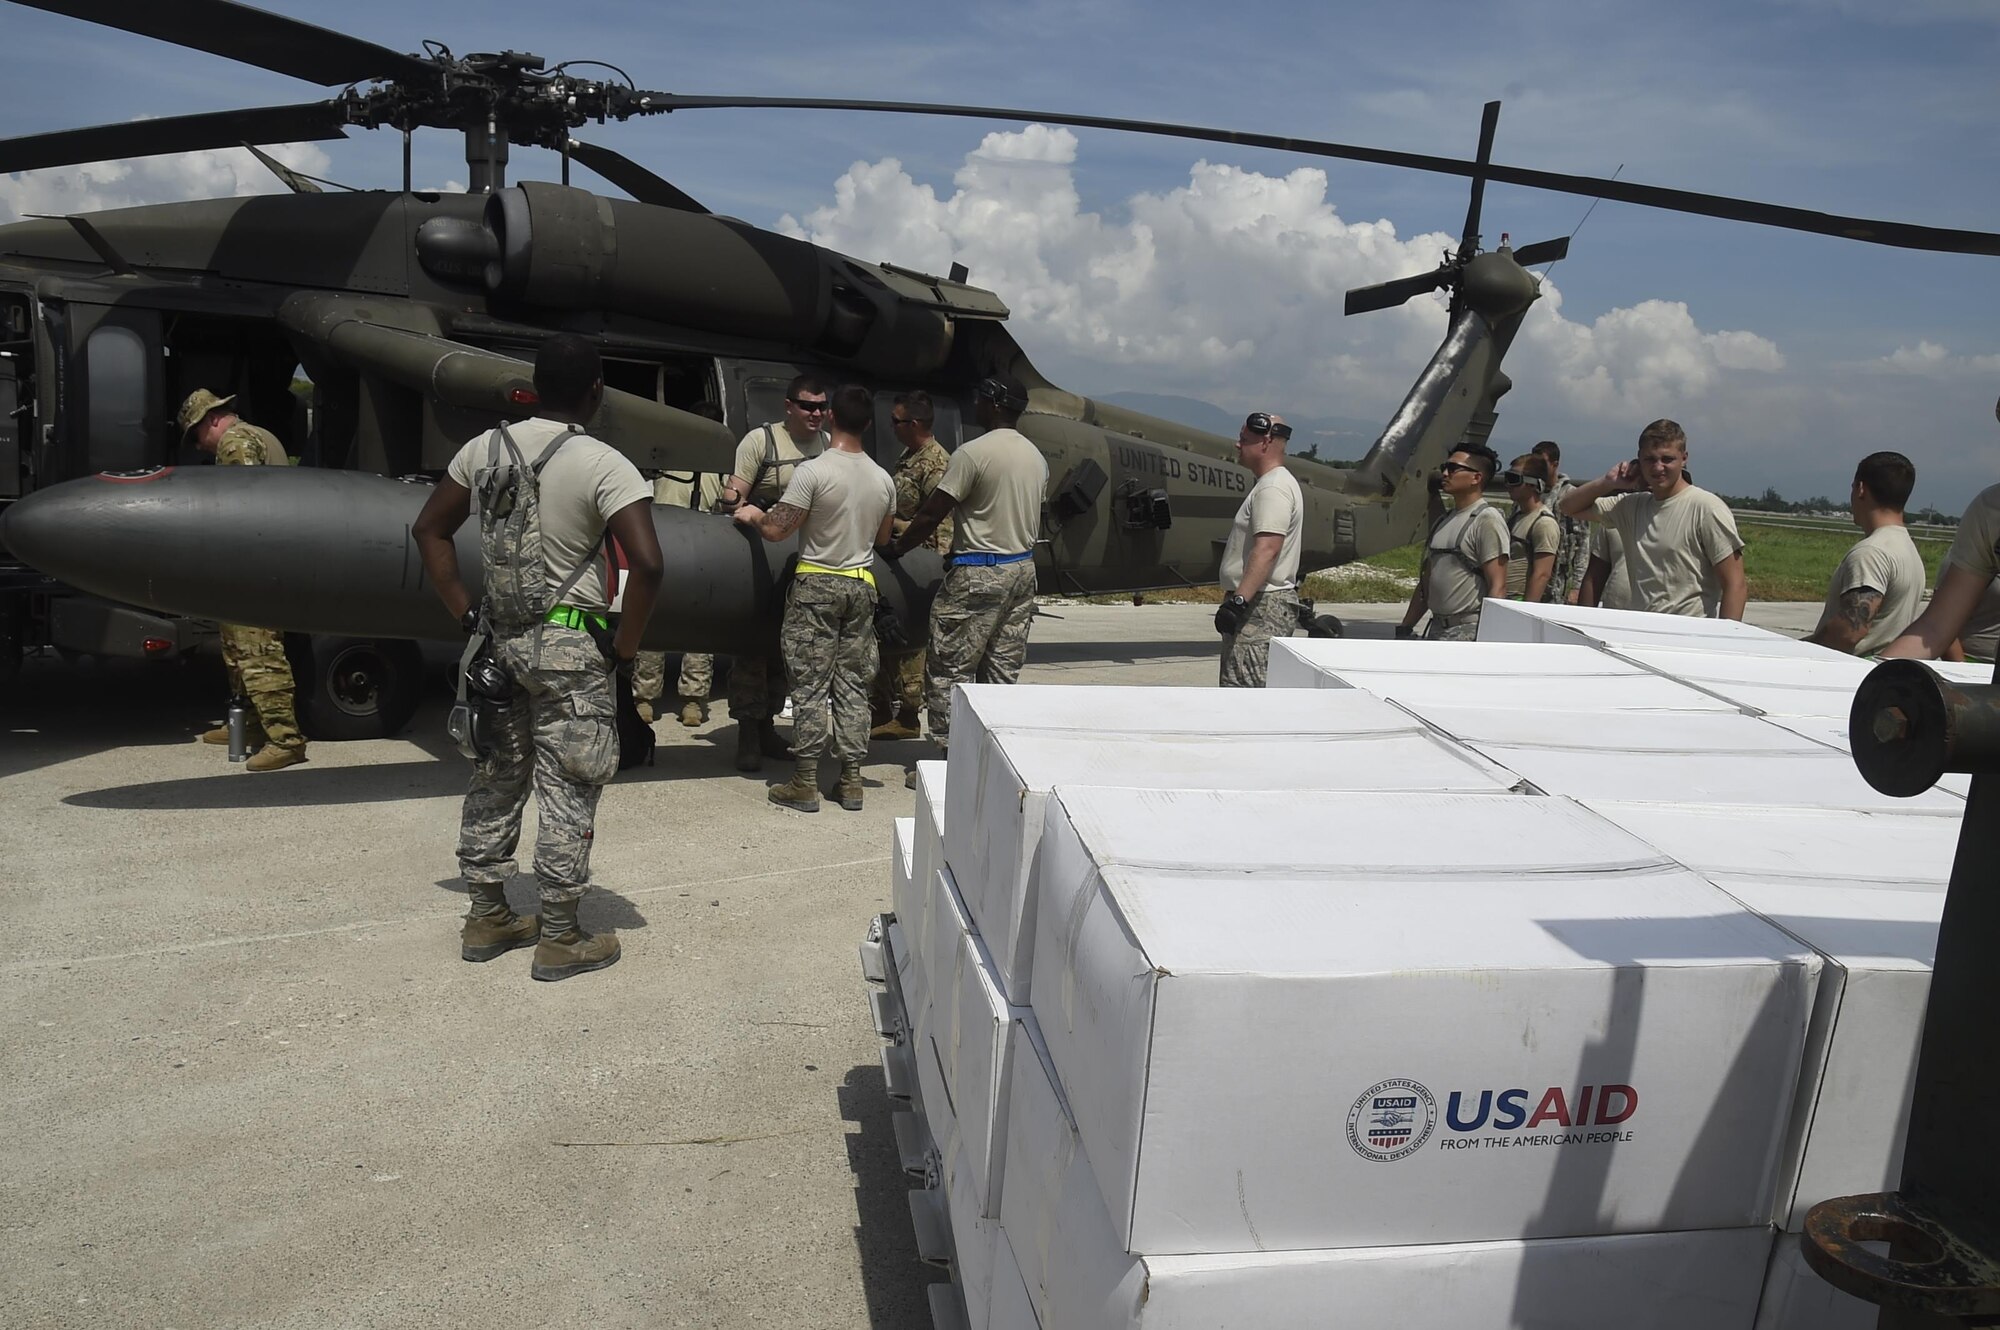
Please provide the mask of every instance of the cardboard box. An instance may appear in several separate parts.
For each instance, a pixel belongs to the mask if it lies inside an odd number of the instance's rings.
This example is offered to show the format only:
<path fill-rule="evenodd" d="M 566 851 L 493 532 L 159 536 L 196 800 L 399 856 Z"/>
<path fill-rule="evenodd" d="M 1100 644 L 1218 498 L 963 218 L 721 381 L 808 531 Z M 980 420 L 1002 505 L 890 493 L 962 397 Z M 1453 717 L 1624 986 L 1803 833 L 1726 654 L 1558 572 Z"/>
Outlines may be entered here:
<path fill-rule="evenodd" d="M 906 920 L 918 927 L 921 936 L 922 906 L 915 887 L 919 885 L 914 875 L 915 843 L 915 818 L 895 818 L 892 824 L 891 876 L 892 880 L 892 908 L 900 922 Z"/>
<path fill-rule="evenodd" d="M 1778 716 L 1822 716 L 1847 721 L 1858 685 L 1873 668 L 1873 663 L 1833 651 L 1821 651 L 1813 658 L 1759 655 L 1682 648 L 1618 647 L 1611 650 L 1614 655 L 1731 702 L 1755 714 Z"/>
<path fill-rule="evenodd" d="M 997 1247 L 1000 1241 L 998 1220 L 980 1216 L 976 1188 L 970 1176 L 972 1165 L 962 1133 L 953 1152 L 948 1156 L 943 1181 L 950 1220 L 953 1257 L 953 1282 L 959 1285 L 964 1300 L 969 1330 L 988 1330 Z"/>
<path fill-rule="evenodd" d="M 1263 790 L 1510 790 L 1519 778 L 1373 697 L 1356 691 L 1270 693 L 1264 690 L 1032 686 L 966 686 L 955 697 L 943 848 L 1010 1002 L 1031 1004 L 1035 915 L 1031 871 L 1048 791 L 1058 782 L 1105 786 Z"/>
<path fill-rule="evenodd" d="M 1807 1023 L 1817 957 L 1720 890 L 1569 800 L 1442 794 L 1293 794 L 1275 818 L 1268 801 L 1235 793 L 1063 788 L 1051 803 L 1041 844 L 1035 1013 L 1124 1249 L 1143 1254 L 1214 1253 L 1738 1227 L 1767 1221 Z"/>
<path fill-rule="evenodd" d="M 942 834 L 946 765 L 942 760 L 916 763 L 917 783 L 911 865 L 910 900 L 907 912 L 902 898 L 894 902 L 906 935 L 920 946 L 912 988 L 919 999 L 928 1002 L 930 983 L 921 946 L 933 935 L 929 906 L 935 870 L 943 865 Z"/>
<path fill-rule="evenodd" d="M 927 1008 L 924 1023 L 926 1030 L 936 1036 L 945 1055 L 946 1075 L 954 1078 L 950 1032 L 955 1028 L 960 991 L 958 958 L 975 932 L 951 870 L 941 865 L 933 871 L 926 909 L 931 931 L 923 946 L 923 962 L 927 987 Z"/>
<path fill-rule="evenodd" d="M 1956 796 L 1935 790 L 1909 800 L 1879 794 L 1864 781 L 1847 755 L 1765 719 L 1742 714 L 1631 712 L 1568 717 L 1560 712 L 1412 704 L 1409 709 L 1451 736 L 1524 777 L 1546 794 L 1618 800 L 1874 809 L 1939 808 L 1963 810 Z"/>
<path fill-rule="evenodd" d="M 1827 649 L 1738 621 L 1508 601 L 1488 599 L 1481 609 L 1478 639 L 1483 642 L 1540 642 L 1593 644 L 1610 647 L 1680 646 L 1685 648 L 1821 660 L 1832 653 Z"/>
<path fill-rule="evenodd" d="M 967 1170 L 980 1217 L 999 1217 L 1006 1141 L 1004 1125 L 1013 1060 L 1013 1030 L 1025 1027 L 1030 1042 L 1040 1042 L 1031 1009 L 1006 1002 L 979 937 L 969 932 L 962 937 L 952 979 L 956 997 L 949 1024 L 940 1023 L 936 1031 L 965 1153 Z"/>
<path fill-rule="evenodd" d="M 989 1330 L 1041 1330 L 1034 1306 L 1010 1243 L 1002 1231 L 996 1239 L 991 1303 L 988 1318 Z"/>
<path fill-rule="evenodd" d="M 1903 1142 L 1941 912 L 1960 830 L 1960 817 L 1944 814 L 1754 809 L 1589 802 L 1594 811 L 1688 866 L 1824 957 L 1774 1217 L 1783 1226 L 1798 1229 L 1811 1205 L 1831 1197 L 1892 1190 L 1900 1179 Z"/>
<path fill-rule="evenodd" d="M 1842 1292 L 1819 1277 L 1806 1263 L 1798 1232 L 1780 1233 L 1775 1244 L 1756 1317 L 1755 1330 L 1875 1330 L 1883 1308 Z"/>
<path fill-rule="evenodd" d="M 1206 1330 L 1215 1326 L 1439 1330 L 1618 1326 L 1660 1330 L 1743 1330 L 1751 1324 L 1772 1240 L 1768 1227 L 1591 1238 L 1355 1248 L 1319 1251 L 1137 1257 L 1123 1253 L 1050 1069 L 1023 1049 L 1009 1117 L 1009 1172 L 1001 1240 L 1017 1263 L 1041 1325 L 1076 1330 Z"/>
<path fill-rule="evenodd" d="M 1580 711 L 1647 710 L 1733 712 L 1740 708 L 1590 645 L 1483 642 L 1414 642 L 1296 638 L 1273 640 L 1269 671 L 1269 687 L 1359 688 L 1389 700 L 1420 705 L 1503 705 L 1520 700 L 1558 716 Z"/>

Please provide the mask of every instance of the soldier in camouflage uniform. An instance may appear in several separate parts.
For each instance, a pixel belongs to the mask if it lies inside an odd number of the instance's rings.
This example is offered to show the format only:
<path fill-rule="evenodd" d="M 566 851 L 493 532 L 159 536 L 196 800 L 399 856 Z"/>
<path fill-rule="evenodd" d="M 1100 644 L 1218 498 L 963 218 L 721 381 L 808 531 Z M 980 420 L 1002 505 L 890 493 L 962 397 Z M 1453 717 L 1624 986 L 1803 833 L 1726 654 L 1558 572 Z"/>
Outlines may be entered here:
<path fill-rule="evenodd" d="M 1544 603 L 1561 604 L 1577 604 L 1579 591 L 1589 565 L 1591 537 L 1590 524 L 1585 518 L 1561 516 L 1560 502 L 1575 486 L 1575 482 L 1560 470 L 1560 447 L 1555 441 L 1545 440 L 1535 445 L 1531 452 L 1546 459 L 1555 478 L 1544 501 L 1544 506 L 1558 518 L 1560 538 L 1554 570 L 1543 596 Z"/>
<path fill-rule="evenodd" d="M 782 418 L 748 432 L 739 443 L 733 472 L 725 478 L 720 507 L 727 512 L 748 501 L 767 511 L 779 502 L 798 466 L 821 453 L 826 444 L 827 388 L 816 376 L 801 373 L 788 383 Z M 747 772 L 760 771 L 764 757 L 788 757 L 793 754 L 777 734 L 774 723 L 787 691 L 781 655 L 739 655 L 733 662 L 728 685 L 728 706 L 738 728 L 735 768 Z"/>
<path fill-rule="evenodd" d="M 897 396 L 892 407 L 891 425 L 904 449 L 891 474 L 898 492 L 893 532 L 900 536 L 936 487 L 949 464 L 949 454 L 933 435 L 935 408 L 929 394 L 919 391 Z M 919 738 L 926 651 L 920 646 L 910 650 L 882 651 L 871 699 L 871 716 L 875 723 L 871 739 L 910 739 Z M 924 543 L 941 554 L 949 551 L 952 523 L 947 516 Z"/>
<path fill-rule="evenodd" d="M 724 477 L 717 474 L 661 472 L 654 480 L 654 507 L 674 506 L 702 512 L 712 512 L 723 490 Z M 689 729 L 707 722 L 708 699 L 713 691 L 714 656 L 706 653 L 683 653 L 677 684 L 678 720 Z M 656 719 L 654 704 L 664 693 L 665 652 L 641 652 L 635 660 L 632 690 L 641 715 L 650 724 Z M 722 424 L 725 416 L 719 404 L 704 400 L 688 406 L 688 412 Z"/>
<path fill-rule="evenodd" d="M 534 943 L 532 978 L 551 982 L 612 965 L 620 956 L 620 941 L 611 934 L 589 935 L 578 924 L 579 903 L 588 888 L 596 806 L 619 761 L 612 669 L 633 660 L 660 583 L 662 558 L 651 516 L 651 488 L 627 459 L 581 429 L 602 399 L 601 357 L 593 344 L 571 333 L 545 340 L 534 366 L 539 415 L 477 436 L 460 450 L 411 530 L 442 604 L 469 633 L 487 631 L 505 683 L 505 696 L 483 714 L 492 720 L 489 747 L 478 757 L 462 810 L 457 859 L 471 902 L 460 940 L 463 960 L 484 961 Z M 531 786 L 539 809 L 534 871 L 540 889 L 541 915 L 518 916 L 509 908 L 504 890 L 514 871 L 522 815 Z M 474 605 L 461 579 L 452 537 L 471 512 L 474 494 L 479 499 L 484 598 Z M 611 631 L 601 549 L 608 531 L 629 561 L 620 623 Z"/>
<path fill-rule="evenodd" d="M 1032 551 L 1039 534 L 1048 466 L 1035 444 L 1014 427 L 1029 403 L 1026 388 L 1012 375 L 995 375 L 982 380 L 975 390 L 977 420 L 985 432 L 957 448 L 935 490 L 890 549 L 896 558 L 923 544 L 948 513 L 956 522 L 946 572 L 933 600 L 928 635 L 926 703 L 931 738 L 948 750 L 952 688 L 963 682 L 1014 684 L 1025 662 L 1036 582 Z M 914 767 L 906 775 L 906 784 L 914 784 Z"/>
<path fill-rule="evenodd" d="M 252 739 L 262 743 L 244 766 L 254 772 L 275 770 L 305 762 L 307 745 L 296 718 L 296 686 L 280 633 L 267 628 L 219 624 L 223 657 L 234 695 L 248 698 L 256 718 Z M 241 420 L 230 407 L 235 396 L 219 397 L 205 389 L 196 389 L 183 403 L 178 414 L 179 429 L 219 466 L 289 465 L 289 458 L 281 442 L 269 432 Z M 230 736 L 226 724 L 202 734 L 203 742 L 226 745 Z"/>
<path fill-rule="evenodd" d="M 693 728 L 707 720 L 707 701 L 713 690 L 714 657 L 708 653 L 683 653 L 677 681 L 677 712 L 681 725 Z M 721 493 L 722 476 L 662 473 L 654 481 L 654 507 L 676 506 L 707 512 Z M 665 652 L 641 651 L 635 660 L 632 679 L 635 703 L 643 719 L 649 724 L 657 719 L 655 704 L 663 695 L 665 682 Z"/>
<path fill-rule="evenodd" d="M 1271 639 L 1290 636 L 1297 630 L 1300 604 L 1297 588 L 1304 514 L 1303 495 L 1295 478 L 1285 465 L 1285 448 L 1293 430 L 1280 416 L 1259 410 L 1248 415 L 1237 440 L 1238 463 L 1251 473 L 1252 481 L 1233 520 L 1219 565 L 1219 584 L 1224 597 L 1214 617 L 1215 628 L 1223 635 L 1219 681 L 1222 687 L 1265 687 Z"/>
<path fill-rule="evenodd" d="M 833 430 L 827 449 L 798 467 L 779 502 L 768 514 L 747 502 L 735 510 L 735 520 L 772 542 L 799 532 L 799 551 L 781 629 L 784 666 L 792 681 L 797 769 L 791 782 L 769 788 L 769 801 L 805 813 L 819 810 L 818 765 L 830 751 L 840 763 L 837 799 L 843 808 L 858 812 L 864 804 L 860 765 L 868 744 L 868 689 L 878 667 L 874 617 L 878 601 L 871 565 L 877 548 L 889 542 L 896 486 L 867 453 L 862 436 L 874 413 L 868 389 L 849 383 L 832 394 Z"/>

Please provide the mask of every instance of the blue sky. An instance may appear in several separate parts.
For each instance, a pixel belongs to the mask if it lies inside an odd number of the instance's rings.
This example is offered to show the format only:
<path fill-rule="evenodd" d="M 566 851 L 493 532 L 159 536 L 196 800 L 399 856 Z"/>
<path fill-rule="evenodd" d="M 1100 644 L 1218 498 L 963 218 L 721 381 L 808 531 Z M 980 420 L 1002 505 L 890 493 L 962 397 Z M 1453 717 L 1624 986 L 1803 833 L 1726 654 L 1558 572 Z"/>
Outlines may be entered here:
<path fill-rule="evenodd" d="M 358 0 L 338 7 L 339 27 L 400 50 L 435 37 L 457 50 L 528 49 L 550 58 L 615 60 L 642 85 L 670 90 L 951 100 L 1183 121 L 1469 157 L 1483 100 L 1503 99 L 1498 161 L 1584 173 L 1930 224 L 2000 231 L 2000 7 L 1987 0 L 1745 0 L 1739 3 L 1432 3 L 1425 6 L 1129 3 L 930 5 L 395 4 Z M 1050 134 L 964 120 L 699 111 L 581 134 L 636 158 L 718 209 L 880 260 L 967 263 L 1017 309 L 1016 334 L 1047 373 L 1080 391 L 1163 390 L 1308 414 L 1385 418 L 1435 343 L 1443 315 L 1429 304 L 1343 321 L 1339 289 L 1424 268 L 1464 217 L 1463 183 L 1368 166 L 1100 132 Z M 1607 467 L 1657 414 L 1688 424 L 1696 472 L 1715 489 L 1841 494 L 1857 457 L 1887 446 L 1918 461 L 1918 500 L 1953 509 L 2000 475 L 2000 260 L 1920 254 L 1605 204 L 1591 217 L 1507 363 L 1517 385 L 1502 408 L 1502 438 L 1560 438 L 1576 472 Z M 11 5 L 6 16 L 18 61 L 0 134 L 314 98 L 313 85 Z M 253 169 L 222 156 L 0 182 L 0 215 L 268 187 Z M 1487 193 L 1485 233 L 1524 242 L 1571 231 L 1587 201 L 1496 186 Z M 394 137 L 377 133 L 301 158 L 348 184 L 393 185 L 399 165 Z M 420 135 L 416 176 L 433 187 L 465 178 L 455 135 Z M 512 175 L 554 177 L 554 159 L 517 149 Z M 286 0 L 266 7 L 325 24 L 331 7 Z"/>

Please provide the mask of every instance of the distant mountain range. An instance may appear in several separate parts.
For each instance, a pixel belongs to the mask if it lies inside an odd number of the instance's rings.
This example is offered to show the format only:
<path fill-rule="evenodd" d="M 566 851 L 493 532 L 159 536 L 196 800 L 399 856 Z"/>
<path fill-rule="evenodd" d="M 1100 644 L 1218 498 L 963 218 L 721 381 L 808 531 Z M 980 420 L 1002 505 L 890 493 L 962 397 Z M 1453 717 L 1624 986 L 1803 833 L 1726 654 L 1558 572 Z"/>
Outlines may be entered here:
<path fill-rule="evenodd" d="M 1321 459 L 1360 459 L 1380 436 L 1384 422 L 1350 417 L 1287 415 L 1295 430 L 1290 450 L 1295 456 L 1316 446 Z M 1098 400 L 1232 438 L 1242 425 L 1242 415 L 1201 399 L 1177 395 L 1129 391 L 1094 395 Z"/>

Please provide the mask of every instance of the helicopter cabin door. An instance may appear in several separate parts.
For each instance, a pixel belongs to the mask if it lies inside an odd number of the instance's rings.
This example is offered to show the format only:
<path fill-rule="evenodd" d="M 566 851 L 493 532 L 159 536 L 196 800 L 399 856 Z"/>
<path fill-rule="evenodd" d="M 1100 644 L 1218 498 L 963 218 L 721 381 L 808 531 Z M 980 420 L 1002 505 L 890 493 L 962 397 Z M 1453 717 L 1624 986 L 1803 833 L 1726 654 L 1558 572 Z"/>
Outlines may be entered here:
<path fill-rule="evenodd" d="M 97 472 L 133 470 L 165 464 L 174 460 L 173 404 L 165 403 L 162 367 L 162 321 L 158 310 L 80 303 L 70 303 L 67 332 L 69 359 L 74 368 L 62 407 L 69 426 L 58 478 L 65 479 Z"/>

